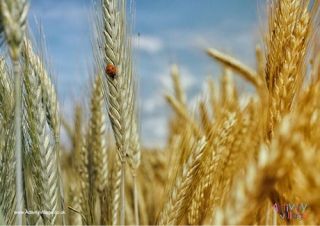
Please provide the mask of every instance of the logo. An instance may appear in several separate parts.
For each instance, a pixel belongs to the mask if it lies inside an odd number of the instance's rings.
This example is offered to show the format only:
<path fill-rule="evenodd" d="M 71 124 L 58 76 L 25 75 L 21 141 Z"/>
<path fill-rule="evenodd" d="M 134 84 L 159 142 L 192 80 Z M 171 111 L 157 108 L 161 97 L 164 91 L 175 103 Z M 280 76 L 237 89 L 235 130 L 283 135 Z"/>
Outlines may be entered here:
<path fill-rule="evenodd" d="M 299 203 L 300 204 L 283 203 L 283 205 L 275 203 L 272 208 L 273 210 L 277 211 L 280 217 L 284 220 L 298 220 L 300 221 L 308 218 L 308 212 L 306 212 L 307 204 L 303 204 Z"/>

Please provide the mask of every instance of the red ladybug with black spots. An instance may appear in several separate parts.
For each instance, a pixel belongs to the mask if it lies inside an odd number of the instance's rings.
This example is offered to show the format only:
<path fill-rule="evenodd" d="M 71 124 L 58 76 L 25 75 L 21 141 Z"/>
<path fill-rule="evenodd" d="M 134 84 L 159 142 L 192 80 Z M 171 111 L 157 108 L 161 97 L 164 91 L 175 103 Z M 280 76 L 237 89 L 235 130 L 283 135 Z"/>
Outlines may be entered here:
<path fill-rule="evenodd" d="M 106 67 L 106 71 L 107 75 L 114 79 L 116 75 L 116 67 L 111 64 L 108 64 Z"/>

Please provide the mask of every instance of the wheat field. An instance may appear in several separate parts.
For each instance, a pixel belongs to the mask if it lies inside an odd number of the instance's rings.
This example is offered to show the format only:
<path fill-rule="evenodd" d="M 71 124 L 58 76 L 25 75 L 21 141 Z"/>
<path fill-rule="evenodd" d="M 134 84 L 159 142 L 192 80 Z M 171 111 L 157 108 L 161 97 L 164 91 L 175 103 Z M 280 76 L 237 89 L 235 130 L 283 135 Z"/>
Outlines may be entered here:
<path fill-rule="evenodd" d="M 319 0 L 270 0 L 265 3 L 267 20 L 262 29 L 263 45 L 256 45 L 256 68 L 251 68 L 239 60 L 208 46 L 206 53 L 224 69 L 219 82 L 208 76 L 206 93 L 199 98 L 196 107 L 189 108 L 187 95 L 180 84 L 183 77 L 177 65 L 172 65 L 171 73 L 174 92 L 164 96 L 174 115 L 169 120 L 168 140 L 163 149 L 146 149 L 140 142 L 140 125 L 143 118 L 139 117 L 137 88 L 139 84 L 133 41 L 134 12 L 128 13 L 128 2 L 124 0 L 94 0 L 89 13 L 90 36 L 94 58 L 87 98 L 83 103 L 74 103 L 74 121 L 67 121 L 61 113 L 57 87 L 44 39 L 37 43 L 27 25 L 26 17 L 28 13 L 29 3 L 25 0 L 0 0 L 0 28 L 2 45 L 0 59 L 0 224 L 55 225 L 219 225 L 247 225 L 320 224 L 320 83 Z M 253 92 L 241 92 L 234 79 L 238 75 L 255 88 Z M 60 143 L 60 131 L 63 126 L 72 144 L 69 149 Z"/>

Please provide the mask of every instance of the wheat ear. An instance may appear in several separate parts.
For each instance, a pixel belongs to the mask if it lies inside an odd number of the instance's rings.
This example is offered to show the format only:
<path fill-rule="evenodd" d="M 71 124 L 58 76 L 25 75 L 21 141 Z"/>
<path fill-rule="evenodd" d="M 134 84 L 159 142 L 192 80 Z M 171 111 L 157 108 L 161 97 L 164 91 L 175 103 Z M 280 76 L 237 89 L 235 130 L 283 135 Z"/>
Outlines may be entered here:
<path fill-rule="evenodd" d="M 141 151 L 139 135 L 138 127 L 138 123 L 136 115 L 132 112 L 131 115 L 131 126 L 130 124 L 131 130 L 130 143 L 128 148 L 127 157 L 128 162 L 131 169 L 131 173 L 133 178 L 133 194 L 134 208 L 135 224 L 139 226 L 139 219 L 138 202 L 138 198 L 137 177 L 137 171 L 140 164 L 141 158 Z M 128 102 L 132 102 L 133 107 L 136 100 L 135 97 L 135 92 L 133 92 L 131 97 L 129 98 L 133 99 Z"/>
<path fill-rule="evenodd" d="M 121 15 L 123 9 L 120 8 L 120 12 L 116 10 L 115 1 L 110 2 L 106 1 L 102 4 L 105 20 L 104 29 L 103 33 L 105 38 L 105 48 L 104 61 L 106 65 L 112 63 L 116 68 L 116 76 L 112 76 L 106 75 L 108 91 L 106 91 L 107 95 L 107 101 L 109 108 L 109 114 L 117 145 L 119 154 L 122 160 L 125 160 L 129 143 L 130 131 L 129 127 L 132 109 L 131 103 L 129 101 L 132 95 L 131 78 L 131 74 L 127 73 L 130 65 L 126 65 L 127 61 L 127 53 L 125 52 L 126 44 L 125 32 L 124 15 Z M 124 7 L 124 1 L 121 1 L 120 7 Z M 116 24 L 112 27 L 112 23 Z M 117 12 L 118 16 L 115 15 Z"/>
<path fill-rule="evenodd" d="M 9 225 L 15 224 L 16 216 L 14 213 L 16 206 L 16 195 L 15 188 L 16 186 L 15 181 L 16 177 L 15 172 L 16 162 L 14 148 L 15 138 L 12 134 L 14 130 L 13 117 L 7 121 L 0 121 L 1 128 L 0 131 L 0 150 L 1 154 L 0 175 L 0 190 L 1 194 L 0 199 L 0 209 L 4 215 L 5 219 L 5 223 Z"/>
<path fill-rule="evenodd" d="M 31 152 L 31 157 L 34 161 L 33 169 L 35 170 L 37 187 L 35 191 L 36 192 L 36 196 L 40 206 L 43 210 L 54 211 L 58 211 L 58 203 L 63 201 L 59 195 L 60 194 L 60 176 L 58 156 L 58 150 L 51 141 L 51 133 L 47 131 L 46 109 L 42 102 L 43 95 L 42 90 L 46 83 L 44 82 L 45 70 L 43 65 L 37 56 L 33 52 L 31 44 L 28 40 L 24 40 L 23 51 L 25 69 L 24 83 L 26 91 L 25 95 L 24 95 L 28 128 L 31 144 L 30 148 Z M 42 217 L 43 223 L 48 224 L 55 224 L 57 215 L 48 214 L 50 215 L 43 214 Z M 54 135 L 54 139 L 57 139 Z"/>
<path fill-rule="evenodd" d="M 61 207 L 61 211 L 65 211 L 64 200 L 63 184 L 62 180 L 60 162 L 60 123 L 60 115 L 59 108 L 57 91 L 51 80 L 52 79 L 44 69 L 42 72 L 37 74 L 40 76 L 41 83 L 42 101 L 43 105 L 46 110 L 46 117 L 48 125 L 53 133 L 53 137 L 55 142 L 54 147 L 56 154 L 58 171 L 59 185 L 60 203 Z M 38 69 L 43 69 L 43 65 L 41 68 L 41 63 L 38 56 L 34 58 L 35 63 L 39 65 Z M 66 215 L 62 214 L 62 222 L 65 226 L 65 216 Z"/>
<path fill-rule="evenodd" d="M 84 221 L 83 223 L 87 224 L 87 222 L 91 222 L 92 218 L 91 217 L 91 210 L 89 207 L 89 187 L 90 187 L 89 183 L 89 179 L 88 164 L 89 164 L 88 159 L 88 155 L 87 140 L 88 140 L 87 136 L 85 136 L 80 151 L 78 156 L 77 154 L 78 164 L 79 162 L 77 173 L 78 171 L 80 190 L 81 190 L 80 195 L 80 202 L 81 210 L 84 216 Z"/>
<path fill-rule="evenodd" d="M 189 114 L 186 110 L 184 106 L 175 98 L 171 95 L 166 95 L 165 97 L 168 103 L 172 106 L 173 110 L 177 113 L 177 115 L 187 122 L 190 123 L 191 128 L 196 136 L 199 138 L 202 136 L 202 133 L 200 128 L 195 121 Z"/>
<path fill-rule="evenodd" d="M 45 58 L 40 59 L 40 57 L 33 53 L 32 49 L 28 52 L 30 59 L 30 66 L 37 70 L 35 74 L 39 80 L 41 87 L 41 99 L 42 105 L 45 111 L 46 121 L 52 133 L 53 138 L 54 142 L 53 147 L 55 153 L 56 161 L 57 162 L 55 167 L 57 167 L 58 175 L 59 197 L 61 207 L 61 211 L 65 211 L 64 204 L 63 184 L 62 181 L 60 163 L 60 116 L 58 98 L 57 91 L 52 81 L 52 72 L 50 67 L 50 62 L 46 62 Z M 47 54 L 45 44 L 41 48 L 44 57 Z M 62 223 L 65 224 L 65 217 L 66 216 L 62 215 Z M 26 44 L 28 41 L 26 38 L 24 41 Z M 46 40 L 40 40 L 43 42 Z M 27 44 L 30 45 L 31 48 L 31 44 Z"/>
<path fill-rule="evenodd" d="M 16 177 L 15 172 L 16 162 L 14 148 L 15 137 L 12 135 L 14 127 L 13 120 L 13 105 L 13 82 L 11 78 L 11 72 L 5 61 L 5 57 L 1 57 L 0 62 L 0 123 L 1 127 L 0 132 L 0 162 L 1 160 L 0 168 L 0 193 L 2 194 L 0 197 L 0 209 L 4 215 L 6 224 L 14 224 L 16 217 L 13 213 L 16 207 L 16 194 L 15 190 L 16 186 Z"/>
<path fill-rule="evenodd" d="M 262 82 L 259 78 L 255 70 L 245 65 L 241 62 L 240 61 L 235 59 L 212 48 L 211 48 L 207 50 L 208 54 L 220 62 L 226 67 L 230 67 L 232 69 L 240 75 L 245 79 L 251 83 L 257 88 L 260 88 Z"/>
<path fill-rule="evenodd" d="M 90 146 L 89 150 L 92 156 L 92 161 L 91 165 L 92 173 L 90 173 L 90 177 L 94 177 L 89 180 L 93 183 L 92 193 L 93 191 L 92 198 L 98 197 L 102 201 L 103 196 L 104 196 L 103 192 L 107 190 L 108 180 L 108 157 L 106 139 L 106 115 L 104 111 L 104 96 L 102 92 L 102 78 L 100 74 L 95 76 L 93 88 L 93 92 L 91 100 L 91 115 L 89 127 L 90 133 Z M 97 222 L 98 220 L 94 221 Z"/>
<path fill-rule="evenodd" d="M 175 93 L 176 98 L 183 106 L 187 107 L 187 98 L 185 93 L 182 89 L 180 79 L 180 75 L 179 70 L 177 65 L 172 65 L 171 68 L 171 74 L 173 81 Z"/>
<path fill-rule="evenodd" d="M 133 191 L 134 201 L 135 225 L 139 225 L 138 201 L 137 178 L 137 170 L 140 164 L 141 158 L 141 151 L 139 138 L 137 122 L 134 117 L 131 122 L 132 122 L 131 127 L 132 128 L 131 135 L 130 143 L 128 151 L 128 162 L 132 172 L 133 182 Z"/>
<path fill-rule="evenodd" d="M 19 62 L 18 62 L 20 54 L 20 49 L 25 30 L 26 19 L 28 10 L 28 4 L 26 0 L 3 0 L 0 4 L 1 25 L 3 25 L 5 35 L 5 39 L 9 45 L 9 50 L 12 62 L 14 74 L 14 86 L 15 108 L 15 135 L 16 139 L 15 143 L 16 157 L 16 177 L 17 207 L 17 211 L 22 211 L 22 196 L 22 169 L 21 134 L 21 79 Z M 16 224 L 22 225 L 22 215 L 18 215 Z"/>
<path fill-rule="evenodd" d="M 299 0 L 290 1 L 286 0 L 282 1 L 271 1 L 268 7 L 269 15 L 269 33 L 266 39 L 266 81 L 269 92 L 269 120 L 268 131 L 270 135 L 269 138 L 273 137 L 275 129 L 284 115 L 290 113 L 295 99 L 295 95 L 301 87 L 305 75 L 307 70 L 307 50 L 312 37 L 312 28 L 316 27 L 317 22 L 318 9 L 315 9 L 312 13 L 308 12 L 308 7 L 309 1 Z M 314 7 L 318 7 L 320 3 L 315 0 Z"/>
<path fill-rule="evenodd" d="M 13 105 L 13 81 L 10 75 L 11 75 L 11 71 L 8 66 L 4 57 L 0 55 L 0 74 L 1 72 L 0 81 L 0 121 L 4 122 L 9 121 L 10 117 L 12 116 L 14 103 Z"/>
<path fill-rule="evenodd" d="M 179 224 L 183 216 L 186 211 L 191 199 L 193 191 L 193 187 L 192 185 L 196 179 L 197 172 L 199 168 L 204 148 L 206 144 L 205 139 L 202 139 L 195 143 L 190 155 L 187 160 L 183 165 L 181 171 L 181 175 L 177 176 L 174 186 L 170 190 L 171 192 L 167 201 L 165 205 L 159 215 L 158 219 L 157 224 L 162 225 L 175 225 Z"/>
<path fill-rule="evenodd" d="M 229 200 L 224 207 L 224 211 L 218 210 L 214 218 L 215 220 L 214 224 L 251 224 L 255 221 L 250 217 L 252 213 L 266 198 L 270 197 L 276 182 L 284 178 L 291 167 L 292 158 L 294 157 L 294 153 L 289 148 L 286 152 L 280 151 L 284 148 L 282 144 L 288 144 L 287 140 L 290 136 L 287 136 L 290 122 L 286 121 L 281 125 L 279 136 L 271 144 L 270 150 L 266 145 L 263 144 L 260 149 L 258 159 L 258 163 L 250 163 L 247 167 L 247 176 L 245 180 L 239 179 L 234 183 L 233 192 L 230 192 Z M 245 211 L 239 211 L 246 206 Z"/>
<path fill-rule="evenodd" d="M 73 126 L 69 125 L 65 120 L 61 120 L 63 125 L 66 129 L 67 130 L 72 142 L 72 148 L 74 152 L 74 156 L 73 167 L 78 174 L 81 160 L 81 151 L 83 144 L 83 127 L 82 129 L 83 121 L 83 114 L 81 105 L 77 102 L 76 105 L 74 109 L 74 117 Z"/>
<path fill-rule="evenodd" d="M 84 138 L 83 130 L 82 125 L 83 127 L 83 112 L 81 104 L 77 103 L 75 107 L 74 114 L 74 120 L 73 129 L 68 124 L 68 130 L 70 130 L 69 134 L 72 139 L 72 144 L 74 153 L 73 168 L 76 174 L 76 179 L 77 179 L 76 183 L 78 187 L 77 191 L 79 192 L 77 196 L 74 197 L 74 199 L 78 198 L 79 204 L 79 209 L 77 209 L 77 205 L 73 206 L 76 211 L 72 210 L 81 215 L 80 222 L 84 224 L 88 224 L 88 220 L 90 215 L 88 206 L 89 180 L 88 170 L 87 168 L 88 164 L 87 141 L 87 137 Z M 65 123 L 62 119 L 62 121 L 65 127 L 66 127 Z M 70 185 L 69 189 L 73 189 Z"/>
<path fill-rule="evenodd" d="M 1 124 L 2 128 L 6 128 L 1 131 L 1 150 L 3 147 L 3 153 L 0 174 L 1 179 L 0 184 L 0 189 L 1 193 L 0 200 L 1 204 L 0 207 L 4 214 L 5 218 L 6 224 L 15 224 L 16 216 L 14 213 L 17 201 L 15 190 L 16 185 L 15 184 L 16 175 L 15 174 L 16 161 L 15 157 L 14 146 L 15 139 L 12 135 L 13 129 L 14 129 L 13 125 L 13 120 L 11 120 L 5 125 Z"/>
<path fill-rule="evenodd" d="M 135 93 L 132 75 L 132 49 L 130 37 L 127 37 L 126 27 L 127 23 L 126 16 L 126 3 L 124 0 L 114 1 L 104 0 L 102 4 L 103 19 L 97 21 L 103 21 L 102 30 L 98 31 L 100 35 L 103 35 L 103 46 L 104 50 L 103 55 L 103 69 L 109 64 L 112 64 L 116 67 L 116 75 L 106 75 L 107 79 L 107 88 L 104 89 L 108 105 L 108 111 L 117 146 L 120 159 L 122 163 L 121 178 L 121 185 L 120 194 L 121 199 L 120 224 L 125 224 L 125 173 L 127 153 L 129 148 L 131 128 L 130 129 L 134 107 L 133 94 Z"/>

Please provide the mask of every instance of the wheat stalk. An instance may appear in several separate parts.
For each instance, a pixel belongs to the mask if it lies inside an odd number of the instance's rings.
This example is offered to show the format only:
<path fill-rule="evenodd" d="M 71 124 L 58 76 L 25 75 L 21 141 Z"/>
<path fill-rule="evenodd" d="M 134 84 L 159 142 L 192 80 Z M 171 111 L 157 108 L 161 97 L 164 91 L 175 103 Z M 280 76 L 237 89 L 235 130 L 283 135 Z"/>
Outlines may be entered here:
<path fill-rule="evenodd" d="M 9 45 L 9 51 L 13 65 L 14 77 L 15 116 L 15 129 L 16 143 L 15 147 L 16 153 L 16 183 L 17 207 L 17 211 L 22 211 L 22 170 L 21 137 L 21 88 L 20 90 L 21 83 L 20 72 L 20 68 L 18 60 L 20 55 L 20 48 L 22 41 L 22 37 L 24 36 L 26 19 L 27 14 L 28 10 L 28 5 L 26 0 L 17 0 L 11 1 L 7 0 L 5 1 L 1 1 L 0 9 L 1 21 L 1 28 L 3 28 L 5 35 L 5 39 Z M 18 215 L 16 224 L 22 224 L 22 215 Z"/>
<path fill-rule="evenodd" d="M 122 175 L 121 168 L 122 166 L 121 161 L 117 154 L 117 156 L 114 162 L 112 180 L 112 200 L 111 207 L 112 205 L 111 212 L 111 219 L 112 225 L 118 225 L 119 208 L 120 204 L 120 195 L 121 179 Z"/>

